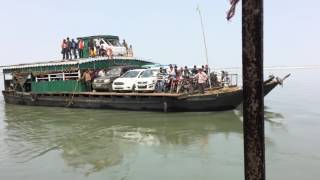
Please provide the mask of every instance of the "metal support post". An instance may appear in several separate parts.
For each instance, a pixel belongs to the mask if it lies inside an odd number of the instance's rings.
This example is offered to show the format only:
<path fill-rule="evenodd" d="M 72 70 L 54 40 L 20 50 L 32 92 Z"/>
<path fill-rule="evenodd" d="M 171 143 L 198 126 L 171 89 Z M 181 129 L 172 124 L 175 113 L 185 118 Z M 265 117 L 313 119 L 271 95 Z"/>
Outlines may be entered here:
<path fill-rule="evenodd" d="M 244 120 L 243 124 L 244 130 L 244 153 L 245 175 L 245 180 L 265 180 L 265 154 L 264 131 L 264 111 L 263 88 L 263 0 L 242 0 L 242 43 L 243 87 L 243 114 Z"/>

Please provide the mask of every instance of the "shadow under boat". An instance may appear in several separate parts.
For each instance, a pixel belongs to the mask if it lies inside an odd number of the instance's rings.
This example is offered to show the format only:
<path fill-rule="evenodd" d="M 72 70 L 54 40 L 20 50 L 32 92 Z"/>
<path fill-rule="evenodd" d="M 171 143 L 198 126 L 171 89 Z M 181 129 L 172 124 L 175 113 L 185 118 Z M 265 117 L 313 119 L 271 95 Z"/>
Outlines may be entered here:
<path fill-rule="evenodd" d="M 21 163 L 28 163 L 51 152 L 57 153 L 58 157 L 62 158 L 67 166 L 81 170 L 86 175 L 88 175 L 119 164 L 127 162 L 125 159 L 127 155 L 137 153 L 142 145 L 149 147 L 156 146 L 155 153 L 165 154 L 170 153 L 170 147 L 174 146 L 182 148 L 197 145 L 214 134 L 221 134 L 225 136 L 227 140 L 229 135 L 242 136 L 242 124 L 239 118 L 234 111 L 198 113 L 172 113 L 166 114 L 160 113 L 101 110 L 86 110 L 54 108 L 36 107 L 27 106 L 5 105 L 5 109 L 6 135 L 5 140 L 10 151 L 10 156 Z"/>
<path fill-rule="evenodd" d="M 172 113 L 142 112 L 102 110 L 96 110 L 60 108 L 52 107 L 54 108 L 11 105 L 6 103 L 4 107 L 6 127 L 5 138 L 11 157 L 21 163 L 27 163 L 45 155 L 50 152 L 54 151 L 58 154 L 58 158 L 62 158 L 67 166 L 80 170 L 87 176 L 111 167 L 127 162 L 126 155 L 138 153 L 141 146 L 146 146 L 151 147 L 156 146 L 155 153 L 166 154 L 170 153 L 170 147 L 186 148 L 190 146 L 200 145 L 204 143 L 208 143 L 209 139 L 215 135 L 222 135 L 227 142 L 230 136 L 237 136 L 242 139 L 243 132 L 241 118 L 241 106 L 234 111 L 214 112 L 194 112 Z M 273 118 L 284 118 L 281 114 L 267 110 L 265 112 L 267 121 L 273 122 Z M 272 144 L 271 138 L 268 142 Z"/>

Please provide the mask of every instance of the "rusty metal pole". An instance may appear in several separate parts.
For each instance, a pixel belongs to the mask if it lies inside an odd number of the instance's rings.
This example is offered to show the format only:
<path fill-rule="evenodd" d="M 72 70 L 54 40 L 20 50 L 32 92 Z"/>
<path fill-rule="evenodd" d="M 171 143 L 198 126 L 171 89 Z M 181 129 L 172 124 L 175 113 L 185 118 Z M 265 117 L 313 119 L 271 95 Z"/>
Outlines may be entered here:
<path fill-rule="evenodd" d="M 242 46 L 243 84 L 243 114 L 244 120 L 243 124 L 244 130 L 244 153 L 245 175 L 245 180 L 265 180 L 265 154 L 264 131 L 264 103 L 263 96 L 264 98 L 263 89 L 263 0 L 242 0 Z"/>

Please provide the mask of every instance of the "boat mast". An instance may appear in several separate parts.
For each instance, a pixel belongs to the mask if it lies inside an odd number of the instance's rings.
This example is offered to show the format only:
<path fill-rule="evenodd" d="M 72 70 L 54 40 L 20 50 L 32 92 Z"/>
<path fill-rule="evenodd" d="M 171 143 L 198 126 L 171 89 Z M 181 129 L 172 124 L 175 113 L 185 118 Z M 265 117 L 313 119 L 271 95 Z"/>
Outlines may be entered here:
<path fill-rule="evenodd" d="M 204 47 L 205 49 L 206 61 L 206 65 L 208 65 L 208 69 L 209 83 L 210 88 L 213 86 L 211 86 L 210 71 L 210 67 L 208 61 L 208 54 L 205 35 L 204 29 L 202 16 L 201 11 L 199 5 L 197 6 L 197 10 L 199 14 L 201 25 L 202 32 L 203 36 Z"/>

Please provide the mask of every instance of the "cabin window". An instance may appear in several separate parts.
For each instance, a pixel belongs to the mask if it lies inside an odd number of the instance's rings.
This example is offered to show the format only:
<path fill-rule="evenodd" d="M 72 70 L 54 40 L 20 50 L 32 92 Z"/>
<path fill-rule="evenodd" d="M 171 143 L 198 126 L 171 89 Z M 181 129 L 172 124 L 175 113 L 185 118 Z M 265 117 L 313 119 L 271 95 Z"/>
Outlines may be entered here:
<path fill-rule="evenodd" d="M 80 72 L 78 71 L 75 71 L 71 72 L 62 72 L 58 73 L 42 74 L 37 76 L 36 78 L 36 82 L 47 81 L 56 81 L 63 80 L 61 81 L 68 80 L 76 80 L 80 78 Z"/>
<path fill-rule="evenodd" d="M 4 79 L 7 80 L 13 80 L 13 77 L 11 73 L 5 73 L 4 75 Z"/>

